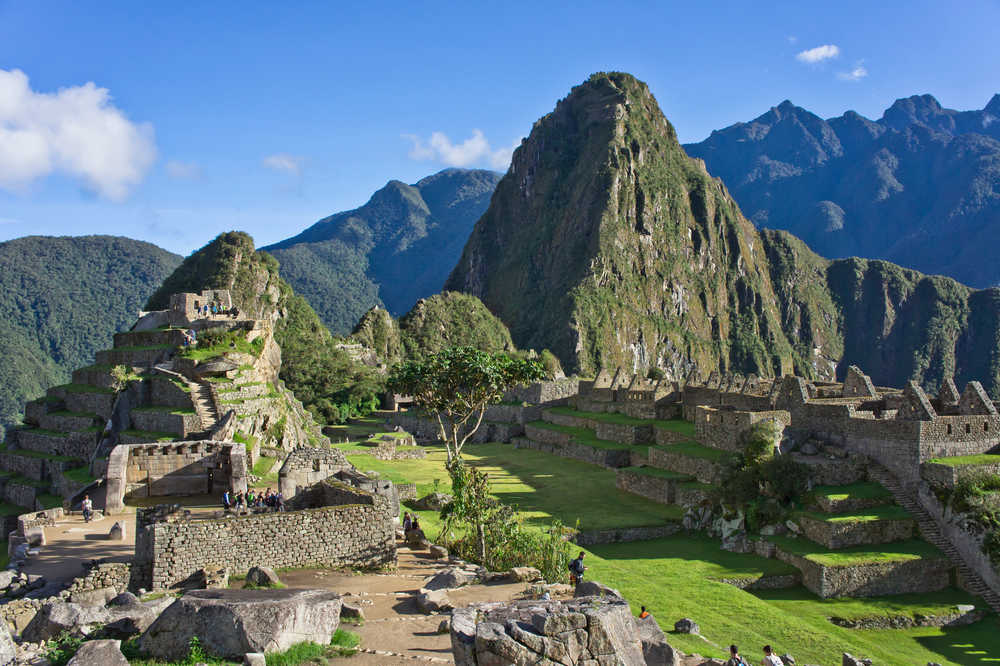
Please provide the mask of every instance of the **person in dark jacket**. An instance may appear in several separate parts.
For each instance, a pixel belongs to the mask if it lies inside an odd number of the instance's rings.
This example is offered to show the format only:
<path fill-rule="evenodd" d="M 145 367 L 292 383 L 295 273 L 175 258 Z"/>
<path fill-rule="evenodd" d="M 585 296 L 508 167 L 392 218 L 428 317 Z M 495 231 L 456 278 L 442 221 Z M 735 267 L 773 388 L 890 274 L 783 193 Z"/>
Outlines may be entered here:
<path fill-rule="evenodd" d="M 569 565 L 570 579 L 571 584 L 577 584 L 583 581 L 584 572 L 586 568 L 583 563 L 585 554 L 582 550 L 576 559 L 572 560 Z"/>

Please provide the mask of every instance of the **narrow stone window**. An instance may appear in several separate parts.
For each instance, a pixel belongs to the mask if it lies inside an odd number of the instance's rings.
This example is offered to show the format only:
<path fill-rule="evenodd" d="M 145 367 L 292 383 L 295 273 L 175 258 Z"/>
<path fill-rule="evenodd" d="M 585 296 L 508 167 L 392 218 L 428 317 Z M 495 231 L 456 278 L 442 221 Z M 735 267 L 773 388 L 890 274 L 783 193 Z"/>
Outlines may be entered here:
<path fill-rule="evenodd" d="M 990 432 L 989 431 L 989 424 L 988 422 L 984 422 L 983 425 L 983 429 L 984 433 Z"/>
<path fill-rule="evenodd" d="M 965 428 L 966 434 L 971 434 L 971 424 L 966 423 Z"/>
<path fill-rule="evenodd" d="M 318 472 L 320 471 L 320 458 L 319 460 L 318 458 L 313 460 L 313 471 Z"/>
<path fill-rule="evenodd" d="M 952 435 L 953 429 L 952 424 L 948 423 L 950 424 L 947 424 L 947 433 L 948 435 Z"/>

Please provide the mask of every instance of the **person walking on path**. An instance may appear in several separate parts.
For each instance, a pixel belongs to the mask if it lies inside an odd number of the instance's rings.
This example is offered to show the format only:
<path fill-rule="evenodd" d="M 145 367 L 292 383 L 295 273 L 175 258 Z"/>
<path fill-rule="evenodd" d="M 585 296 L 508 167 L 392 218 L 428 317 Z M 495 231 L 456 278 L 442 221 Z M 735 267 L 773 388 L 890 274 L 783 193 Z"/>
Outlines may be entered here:
<path fill-rule="evenodd" d="M 570 577 L 570 583 L 576 585 L 583 581 L 584 572 L 586 568 L 583 563 L 585 553 L 581 550 L 577 558 L 571 561 L 569 565 Z"/>
<path fill-rule="evenodd" d="M 89 523 L 91 519 L 93 512 L 93 504 L 91 499 L 90 501 L 89 495 L 85 495 L 81 503 L 81 506 L 85 522 Z"/>
<path fill-rule="evenodd" d="M 230 494 L 228 490 L 223 493 L 222 499 L 223 507 L 225 512 L 229 512 L 231 508 L 231 501 Z"/>

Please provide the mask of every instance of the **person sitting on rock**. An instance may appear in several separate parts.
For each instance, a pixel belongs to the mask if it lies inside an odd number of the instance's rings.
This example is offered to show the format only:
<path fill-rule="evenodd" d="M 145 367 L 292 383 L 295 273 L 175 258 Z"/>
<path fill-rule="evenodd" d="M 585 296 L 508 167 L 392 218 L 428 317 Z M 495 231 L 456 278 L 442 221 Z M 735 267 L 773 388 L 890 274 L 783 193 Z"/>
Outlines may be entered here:
<path fill-rule="evenodd" d="M 90 501 L 89 495 L 85 495 L 81 503 L 84 520 L 89 523 L 91 519 L 93 511 L 93 504 L 91 499 Z"/>
<path fill-rule="evenodd" d="M 726 661 L 724 666 L 750 666 L 741 655 L 739 655 L 737 646 L 734 644 L 729 647 L 730 653 L 730 658 Z"/>
<path fill-rule="evenodd" d="M 643 619 L 648 618 L 650 614 L 647 610 L 645 606 L 641 606 L 641 610 L 639 616 L 637 616 L 641 619 Z"/>
<path fill-rule="evenodd" d="M 761 666 L 784 666 L 783 661 L 776 655 L 774 655 L 770 645 L 766 645 L 763 647 L 764 657 L 761 661 Z"/>
<path fill-rule="evenodd" d="M 570 583 L 574 585 L 578 584 L 583 581 L 584 572 L 586 568 L 583 563 L 585 553 L 581 550 L 577 558 L 571 561 L 568 567 L 570 572 Z"/>
<path fill-rule="evenodd" d="M 402 522 L 402 527 L 404 534 L 410 530 L 412 526 L 412 521 L 409 513 L 404 511 L 404 516 Z"/>

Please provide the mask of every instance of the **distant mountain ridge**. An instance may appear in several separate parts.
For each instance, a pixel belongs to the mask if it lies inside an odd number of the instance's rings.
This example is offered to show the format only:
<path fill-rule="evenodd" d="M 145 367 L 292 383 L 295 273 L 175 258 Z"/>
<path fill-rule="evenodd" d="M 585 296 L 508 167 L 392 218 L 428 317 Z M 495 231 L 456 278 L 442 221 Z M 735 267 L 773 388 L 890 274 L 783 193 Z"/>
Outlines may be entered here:
<path fill-rule="evenodd" d="M 313 307 L 335 334 L 347 334 L 372 306 L 384 306 L 394 315 L 405 313 L 420 299 L 439 292 L 449 272 L 457 260 L 474 224 L 486 209 L 501 174 L 484 170 L 447 169 L 409 185 L 394 179 L 372 195 L 366 204 L 356 209 L 335 214 L 321 220 L 295 236 L 262 249 L 279 260 L 281 274 Z"/>
<path fill-rule="evenodd" d="M 67 382 L 73 369 L 93 364 L 96 350 L 110 347 L 113 333 L 131 326 L 148 297 L 181 262 L 181 257 L 149 243 L 122 237 L 105 236 L 54 237 L 28 236 L 0 243 L 0 346 L 4 351 L 4 361 L 0 366 L 0 423 L 10 425 L 19 421 L 24 403 L 43 394 L 47 387 Z"/>
<path fill-rule="evenodd" d="M 958 111 L 942 107 L 932 95 L 919 95 L 897 100 L 876 122 L 851 111 L 827 121 L 787 100 L 753 120 L 715 131 L 704 141 L 683 146 L 688 155 L 703 159 L 711 175 L 722 178 L 746 215 L 759 227 L 789 230 L 821 255 L 832 258 L 854 256 L 885 259 L 931 274 L 945 274 L 977 288 L 1000 284 L 1000 263 L 992 260 L 992 249 L 1000 240 L 1000 97 L 997 93 L 982 110 Z"/>

